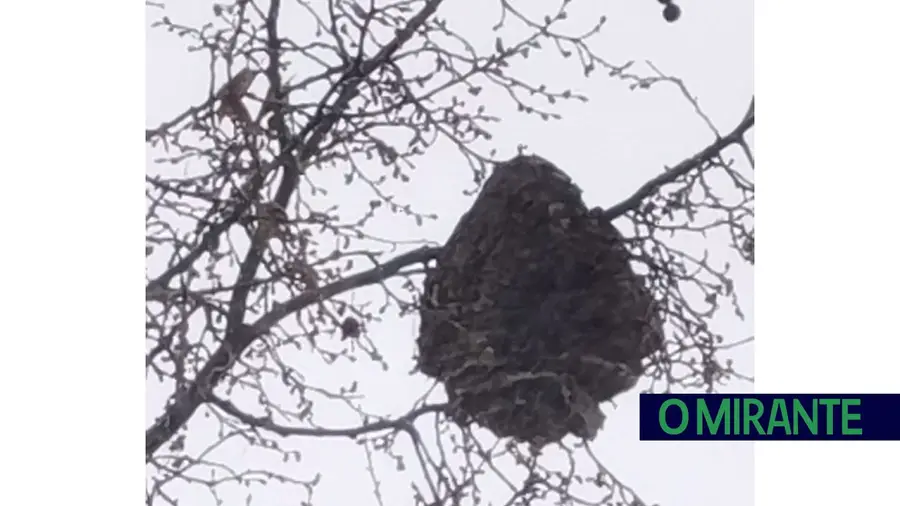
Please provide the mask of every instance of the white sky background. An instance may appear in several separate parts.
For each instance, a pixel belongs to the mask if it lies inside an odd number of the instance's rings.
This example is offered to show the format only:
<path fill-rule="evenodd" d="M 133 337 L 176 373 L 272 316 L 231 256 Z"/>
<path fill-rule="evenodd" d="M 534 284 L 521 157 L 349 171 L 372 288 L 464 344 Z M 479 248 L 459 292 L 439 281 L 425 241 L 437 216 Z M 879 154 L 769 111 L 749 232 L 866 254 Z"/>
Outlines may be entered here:
<path fill-rule="evenodd" d="M 514 74 L 531 84 L 547 84 L 549 88 L 569 88 L 590 98 L 589 103 L 571 102 L 551 106 L 564 120 L 548 122 L 518 114 L 501 89 L 488 87 L 479 99 L 493 107 L 502 103 L 509 111 L 493 129 L 492 146 L 508 159 L 520 142 L 568 172 L 583 189 L 586 203 L 607 207 L 629 196 L 641 183 L 713 142 L 714 135 L 675 85 L 663 83 L 647 91 L 630 91 L 628 83 L 607 77 L 602 71 L 585 80 L 575 59 L 563 60 L 552 50 L 530 57 L 527 66 L 514 67 Z M 609 19 L 591 48 L 614 65 L 637 59 L 633 72 L 645 75 L 653 74 L 642 62 L 648 59 L 663 72 L 682 78 L 705 112 L 724 135 L 742 119 L 753 91 L 752 2 L 681 2 L 685 15 L 674 25 L 663 21 L 659 4 L 651 0 L 599 2 L 574 1 L 570 10 L 571 34 L 590 27 L 604 14 Z M 609 415 L 606 427 L 590 447 L 612 473 L 648 502 L 672 506 L 751 505 L 753 500 L 753 446 L 739 443 L 653 443 L 637 441 L 637 390 L 616 399 L 619 408 L 603 408 Z M 431 384 L 422 376 L 409 376 L 418 320 L 389 316 L 383 324 L 369 326 L 369 335 L 392 368 L 386 372 L 371 362 L 327 366 L 308 356 L 292 357 L 311 383 L 336 388 L 358 379 L 366 411 L 381 415 L 403 415 Z M 363 450 L 349 439 L 292 439 L 283 445 L 302 451 L 302 463 L 285 465 L 241 444 L 225 445 L 211 460 L 242 467 L 278 470 L 296 478 L 309 478 L 317 471 L 324 475 L 313 500 L 321 504 L 374 504 Z M 443 241 L 472 200 L 461 192 L 472 187 L 471 173 L 454 147 L 442 144 L 422 156 L 411 184 L 396 187 L 400 203 L 408 203 L 421 213 L 435 213 L 441 218 L 420 228 L 410 219 L 383 217 L 368 231 L 391 239 Z M 208 92 L 208 62 L 205 53 L 185 54 L 183 41 L 162 30 L 149 30 L 147 41 L 147 127 L 153 127 L 204 101 Z M 727 340 L 737 341 L 753 334 L 752 271 L 727 249 L 724 235 L 687 245 L 694 251 L 709 246 L 717 265 L 729 260 L 748 321 L 726 316 L 716 321 Z M 496 34 L 490 30 L 499 12 L 490 1 L 477 17 L 460 2 L 449 2 L 438 12 L 478 47 L 491 48 Z M 409 504 L 409 480 L 416 475 L 397 475 L 389 460 L 381 460 L 379 470 L 386 505 Z M 349 208 L 372 198 L 359 187 L 342 188 L 339 174 L 317 174 L 313 177 L 332 192 L 323 202 Z M 211 18 L 211 8 L 208 2 L 170 3 L 164 12 L 176 22 L 197 27 Z M 359 425 L 361 420 L 335 403 L 316 405 L 313 419 L 320 425 L 335 428 Z M 188 424 L 187 449 L 192 454 L 213 442 L 218 423 L 195 419 Z M 275 484 L 252 487 L 254 504 L 296 504 L 295 490 Z M 171 390 L 155 387 L 149 382 L 146 424 L 152 423 Z M 286 8 L 279 28 L 283 36 L 301 33 L 308 28 L 297 11 Z M 171 487 L 166 490 L 195 505 L 212 504 L 213 499 L 204 489 Z M 740 372 L 753 375 L 753 346 L 746 346 L 727 352 Z M 227 486 L 218 489 L 227 504 L 243 504 L 248 489 Z M 502 504 L 509 492 L 497 482 L 485 495 Z M 552 2 L 517 2 L 528 13 L 543 5 L 552 13 Z M 745 391 L 752 386 L 735 380 L 723 391 Z M 565 468 L 565 458 L 548 450 L 547 460 Z M 378 290 L 363 290 L 354 295 L 355 300 L 378 294 Z M 273 393 L 273 402 L 289 405 L 293 399 Z M 407 451 L 407 467 L 417 468 L 413 455 Z M 732 149 L 728 154 L 746 164 L 739 150 Z M 251 410 L 253 399 L 244 397 L 242 406 Z M 181 169 L 147 167 L 150 172 Z M 528 33 L 507 32 L 512 40 Z M 163 266 L 149 263 L 151 275 Z M 264 84 L 264 78 L 257 79 L 254 90 Z"/>
<path fill-rule="evenodd" d="M 142 2 L 45 2 L 10 3 L 0 36 L 7 78 L 1 80 L 4 174 L 2 271 L 5 285 L 3 366 L 0 371 L 3 486 L 0 495 L 3 504 L 66 504 L 76 498 L 96 504 L 131 504 L 143 501 L 145 405 L 143 362 L 144 263 L 143 244 L 145 146 L 141 130 L 155 121 L 153 109 L 145 110 L 143 74 L 160 63 L 145 46 Z M 892 2 L 793 2 L 758 0 L 756 13 L 758 186 L 756 295 L 756 390 L 762 392 L 898 392 L 895 294 L 889 290 L 900 282 L 896 253 L 896 145 L 900 99 L 895 65 L 900 6 Z M 755 443 L 755 503 L 766 506 L 886 504 L 896 497 L 896 443 Z M 659 32 L 648 29 L 659 14 L 653 1 L 627 0 L 617 4 L 646 11 L 646 17 L 612 18 L 605 34 L 632 41 L 604 48 L 609 57 L 653 58 L 663 70 L 684 77 L 718 125 L 725 129 L 741 113 L 742 93 L 731 97 L 723 91 L 748 82 L 728 75 L 744 71 L 739 63 L 722 71 L 732 57 L 689 59 L 673 39 L 659 42 L 662 32 L 676 37 L 695 54 L 720 54 L 741 23 L 725 22 L 745 15 L 715 12 L 734 2 L 683 2 L 685 18 Z M 711 466 L 692 469 L 703 446 L 691 443 L 673 449 L 660 469 L 628 470 L 628 455 L 612 450 L 602 459 L 652 501 L 659 491 L 699 499 L 716 480 L 709 478 L 690 496 L 683 481 L 674 487 L 660 485 L 674 473 L 701 477 Z M 592 81 L 614 105 L 636 104 L 605 126 L 667 132 L 667 115 L 652 115 L 653 109 L 678 106 L 679 97 L 660 90 L 634 97 L 601 80 Z M 704 129 L 683 111 L 671 131 L 696 138 L 674 143 L 677 150 L 707 139 Z M 172 112 L 197 97 L 191 84 L 148 89 L 148 98 L 166 89 Z M 582 179 L 580 165 L 553 158 L 578 178 L 592 203 L 599 191 Z M 634 170 L 649 170 L 673 161 L 662 155 L 648 164 L 628 164 Z M 634 142 L 632 157 L 649 156 L 651 144 Z M 187 76 L 182 67 L 160 79 L 177 83 Z M 610 415 L 611 426 L 630 416 L 624 408 Z M 861 253 L 868 270 L 854 269 Z M 546 149 L 535 140 L 527 140 L 536 151 Z M 713 42 L 698 35 L 715 30 Z M 612 428 L 597 441 L 607 445 Z M 681 59 L 672 67 L 661 57 Z M 657 452 L 663 445 L 640 444 Z"/>
<path fill-rule="evenodd" d="M 142 54 L 144 6 L 139 2 L 47 2 L 10 3 L 0 36 L 6 70 L 16 77 L 0 80 L 5 105 L 0 121 L 5 149 L 2 265 L 4 280 L 4 361 L 0 374 L 3 486 L 0 491 L 1 504 L 59 504 L 85 499 L 96 505 L 141 502 L 145 480 L 144 449 L 143 299 L 144 140 L 140 130 L 155 123 L 154 109 L 145 110 L 143 75 L 159 64 L 150 50 Z M 757 182 L 759 187 L 757 264 L 755 268 L 756 390 L 762 392 L 898 392 L 895 295 L 888 290 L 899 283 L 895 233 L 897 113 L 900 109 L 895 61 L 900 6 L 891 2 L 792 2 L 756 1 Z M 729 74 L 751 71 L 721 54 L 736 30 L 743 30 L 745 14 L 717 12 L 725 2 L 682 2 L 686 17 L 656 33 L 656 5 L 632 0 L 618 2 L 621 8 L 642 9 L 647 16 L 614 19 L 605 32 L 631 42 L 603 48 L 609 57 L 652 58 L 665 71 L 684 77 L 716 123 L 725 128 L 742 113 L 743 94 L 724 92 L 750 83 Z M 755 503 L 767 506 L 884 504 L 896 497 L 896 443 L 755 443 Z M 680 116 L 652 114 L 656 108 L 678 108 L 679 97 L 660 90 L 633 96 L 600 79 L 591 82 L 611 104 L 629 109 L 630 113 L 603 111 L 606 128 L 668 131 L 661 119 L 672 118 L 672 131 L 688 137 L 671 149 L 690 151 L 688 144 L 708 142 L 703 126 L 681 108 Z M 681 496 L 698 503 L 717 479 L 707 477 L 691 496 L 684 479 L 671 488 L 660 485 L 675 473 L 692 478 L 707 476 L 712 465 L 693 468 L 704 446 L 692 443 L 673 448 L 658 469 L 628 470 L 628 454 L 612 448 L 601 458 L 649 499 L 671 504 Z M 174 97 L 159 112 L 172 112 L 197 97 L 183 68 L 169 73 L 147 91 Z M 591 202 L 616 199 L 589 185 L 578 171 L 591 172 L 562 158 L 547 154 L 579 179 Z M 679 152 L 628 167 L 649 172 L 684 155 Z M 676 38 L 694 55 L 719 53 L 719 57 L 689 59 L 674 39 L 659 41 L 662 32 Z M 649 143 L 633 141 L 631 157 L 650 156 Z M 622 407 L 609 420 L 611 426 L 631 417 Z M 660 456 L 665 445 L 639 444 Z M 596 443 L 610 444 L 613 426 Z M 428 229 L 437 239 L 448 224 Z M 718 35 L 712 43 L 699 35 L 712 31 Z M 864 270 L 855 269 L 862 249 Z M 533 150 L 548 149 L 529 138 Z"/>

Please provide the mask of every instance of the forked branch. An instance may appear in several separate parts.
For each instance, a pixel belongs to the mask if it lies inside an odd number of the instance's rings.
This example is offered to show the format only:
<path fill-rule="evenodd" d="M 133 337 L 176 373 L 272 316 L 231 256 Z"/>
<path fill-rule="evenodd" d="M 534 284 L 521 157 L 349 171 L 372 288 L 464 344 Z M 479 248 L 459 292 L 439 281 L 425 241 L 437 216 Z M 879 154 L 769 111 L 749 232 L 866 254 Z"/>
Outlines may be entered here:
<path fill-rule="evenodd" d="M 276 426 L 249 415 L 241 414 L 232 405 L 212 399 L 209 394 L 234 362 L 258 336 L 264 335 L 284 318 L 304 309 L 317 302 L 362 287 L 382 282 L 398 274 L 405 268 L 415 264 L 426 263 L 435 258 L 439 251 L 438 247 L 425 247 L 399 255 L 374 268 L 347 277 L 314 290 L 309 290 L 277 306 L 250 325 L 240 325 L 228 333 L 219 347 L 189 386 L 175 395 L 163 414 L 146 432 L 146 456 L 147 460 L 186 423 L 201 404 L 210 402 L 239 419 L 280 433 L 304 435 L 309 433 L 307 429 L 298 429 Z M 614 218 L 634 209 L 645 199 L 651 196 L 662 186 L 693 170 L 698 169 L 706 162 L 717 156 L 730 145 L 742 143 L 744 135 L 754 126 L 755 117 L 752 101 L 747 115 L 729 134 L 718 139 L 696 154 L 644 184 L 628 198 L 609 208 L 607 212 Z M 428 409 L 422 408 L 413 411 L 404 418 L 417 416 L 438 408 Z M 392 422 L 386 421 L 374 426 L 376 430 L 392 426 Z M 348 435 L 348 429 L 332 435 Z"/>

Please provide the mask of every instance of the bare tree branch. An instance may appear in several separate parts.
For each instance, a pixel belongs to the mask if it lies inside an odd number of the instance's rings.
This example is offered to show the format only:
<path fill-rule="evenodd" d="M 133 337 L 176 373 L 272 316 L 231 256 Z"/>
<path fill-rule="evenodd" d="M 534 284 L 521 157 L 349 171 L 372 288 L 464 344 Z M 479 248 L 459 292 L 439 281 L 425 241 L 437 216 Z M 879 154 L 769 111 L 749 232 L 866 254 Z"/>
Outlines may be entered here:
<path fill-rule="evenodd" d="M 387 430 L 405 430 L 407 424 L 411 423 L 420 416 L 428 413 L 445 411 L 446 405 L 427 405 L 416 408 L 400 418 L 382 420 L 351 428 L 341 429 L 290 427 L 274 423 L 270 417 L 257 417 L 243 412 L 230 401 L 211 396 L 208 401 L 213 405 L 251 427 L 264 429 L 282 436 L 342 437 L 355 438 L 364 434 Z"/>
<path fill-rule="evenodd" d="M 161 419 L 146 431 L 146 455 L 147 459 L 186 422 L 204 400 L 199 385 L 215 385 L 221 378 L 232 354 L 240 355 L 254 340 L 248 336 L 261 336 L 286 316 L 320 300 L 361 287 L 381 282 L 395 274 L 405 267 L 418 263 L 424 263 L 435 258 L 439 250 L 433 247 L 420 249 L 399 255 L 380 266 L 328 285 L 317 291 L 306 292 L 288 301 L 281 306 L 265 315 L 242 332 L 232 331 L 198 375 L 191 388 L 182 395 L 177 395 Z M 755 117 L 751 109 L 746 118 L 726 136 L 717 140 L 693 156 L 644 184 L 631 196 L 611 207 L 606 212 L 613 219 L 636 207 L 644 199 L 655 192 L 659 187 L 692 170 L 696 170 L 706 161 L 718 155 L 727 147 L 735 143 L 753 126 Z"/>
<path fill-rule="evenodd" d="M 154 452 L 180 429 L 207 398 L 207 393 L 219 382 L 230 366 L 257 337 L 264 334 L 285 317 L 321 300 L 365 286 L 377 283 L 396 275 L 402 268 L 418 263 L 425 263 L 437 254 L 436 248 L 422 248 L 398 256 L 375 268 L 347 277 L 316 290 L 307 291 L 279 306 L 257 320 L 254 324 L 243 326 L 229 334 L 199 372 L 193 382 L 186 389 L 176 394 L 164 413 L 146 432 L 146 460 L 150 459 Z"/>
<path fill-rule="evenodd" d="M 723 150 L 732 145 L 744 143 L 743 137 L 749 129 L 754 126 L 755 120 L 753 102 L 752 100 L 748 111 L 743 120 L 727 135 L 718 139 L 694 155 L 662 173 L 656 177 L 646 182 L 629 197 L 606 210 L 607 214 L 614 218 L 622 215 L 626 212 L 636 208 L 639 203 L 654 193 L 662 186 L 675 180 L 691 171 L 699 168 L 706 162 L 719 155 Z"/>
<path fill-rule="evenodd" d="M 489 33 L 446 15 L 441 0 L 294 0 L 217 0 L 201 22 L 180 23 L 177 6 L 150 10 L 153 26 L 184 40 L 184 50 L 209 59 L 208 99 L 146 130 L 145 137 L 155 160 L 146 179 L 146 371 L 149 383 L 167 397 L 144 436 L 148 467 L 147 506 L 176 503 L 187 488 L 218 497 L 230 483 L 293 486 L 303 504 L 312 504 L 318 477 L 303 478 L 251 457 L 236 463 L 218 450 L 236 439 L 246 449 L 296 461 L 313 438 L 332 437 L 334 446 L 366 453 L 359 458 L 378 502 L 388 502 L 386 475 L 411 491 L 410 504 L 460 506 L 482 502 L 523 506 L 547 502 L 603 506 L 644 503 L 580 444 L 557 443 L 569 460 L 568 468 L 548 464 L 535 449 L 489 436 L 444 412 L 446 390 L 429 386 L 415 369 L 407 385 L 420 390 L 398 408 L 373 407 L 380 366 L 389 378 L 407 367 L 395 354 L 415 336 L 400 335 L 398 344 L 373 336 L 420 311 L 423 278 L 443 249 L 421 236 L 393 235 L 394 231 L 437 219 L 408 202 L 412 179 L 432 177 L 421 156 L 448 148 L 477 186 L 498 161 L 497 123 L 528 117 L 549 122 L 562 117 L 558 104 L 588 102 L 567 79 L 552 85 L 526 71 L 536 55 L 557 59 L 580 76 L 607 79 L 633 90 L 646 90 L 662 82 L 674 83 L 717 137 L 706 148 L 650 180 L 604 212 L 616 220 L 635 266 L 665 310 L 665 349 L 646 360 L 642 382 L 655 392 L 675 386 L 711 391 L 728 379 L 745 377 L 728 363 L 727 354 L 742 341 L 717 334 L 710 323 L 725 307 L 742 316 L 732 275 L 706 241 L 692 241 L 697 250 L 683 247 L 671 237 L 715 232 L 749 264 L 753 264 L 753 151 L 744 138 L 754 125 L 754 109 L 724 138 L 680 78 L 657 71 L 636 70 L 634 62 L 614 63 L 595 53 L 606 18 L 598 15 L 592 27 L 572 33 L 573 2 L 540 3 L 537 15 L 508 0 L 491 0 L 500 17 Z M 732 144 L 740 147 L 749 165 L 721 156 Z M 504 497 L 485 498 L 490 480 L 499 480 Z M 223 67 L 230 79 L 217 78 Z"/>

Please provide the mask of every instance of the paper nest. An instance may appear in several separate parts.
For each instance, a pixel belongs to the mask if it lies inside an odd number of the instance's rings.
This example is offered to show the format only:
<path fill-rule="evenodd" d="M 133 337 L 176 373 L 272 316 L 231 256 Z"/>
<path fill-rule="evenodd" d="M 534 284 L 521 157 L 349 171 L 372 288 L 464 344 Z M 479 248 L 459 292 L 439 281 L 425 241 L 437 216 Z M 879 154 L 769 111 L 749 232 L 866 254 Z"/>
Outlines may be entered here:
<path fill-rule="evenodd" d="M 634 273 L 623 237 L 599 209 L 589 210 L 581 199 L 580 191 L 565 173 L 537 156 L 521 156 L 497 165 L 468 212 L 461 219 L 425 280 L 418 345 L 418 369 L 445 385 L 452 418 L 461 425 L 477 424 L 500 436 L 540 446 L 560 440 L 568 434 L 592 439 L 602 427 L 605 418 L 598 405 L 635 386 L 643 370 L 642 360 L 661 349 L 663 342 L 659 309 L 641 277 Z"/>

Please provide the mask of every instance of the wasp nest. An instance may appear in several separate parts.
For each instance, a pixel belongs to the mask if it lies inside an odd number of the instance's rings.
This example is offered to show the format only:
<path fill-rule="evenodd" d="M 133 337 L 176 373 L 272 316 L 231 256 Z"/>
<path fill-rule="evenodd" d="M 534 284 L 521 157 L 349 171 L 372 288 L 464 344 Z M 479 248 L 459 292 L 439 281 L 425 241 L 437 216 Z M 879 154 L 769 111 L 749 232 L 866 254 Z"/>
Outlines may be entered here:
<path fill-rule="evenodd" d="M 599 209 L 588 210 L 579 190 L 564 172 L 537 156 L 521 156 L 497 165 L 469 211 L 462 217 L 425 280 L 418 345 L 418 369 L 446 387 L 451 416 L 463 426 L 474 422 L 498 435 L 541 446 L 561 439 L 568 434 L 593 439 L 605 419 L 597 405 L 633 387 L 643 371 L 642 360 L 662 347 L 661 321 L 657 306 L 641 278 L 632 271 L 623 237 Z"/>

